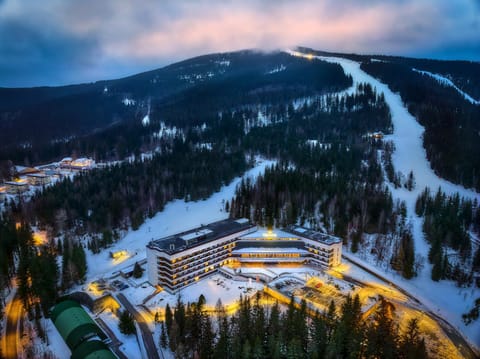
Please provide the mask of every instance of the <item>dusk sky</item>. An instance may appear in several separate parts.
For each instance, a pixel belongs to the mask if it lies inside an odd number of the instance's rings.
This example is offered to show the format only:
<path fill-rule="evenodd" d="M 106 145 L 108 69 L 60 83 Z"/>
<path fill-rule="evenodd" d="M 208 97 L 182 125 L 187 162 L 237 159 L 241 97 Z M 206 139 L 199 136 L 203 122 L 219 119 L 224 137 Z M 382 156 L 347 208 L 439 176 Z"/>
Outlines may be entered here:
<path fill-rule="evenodd" d="M 229 1 L 199 0 L 80 0 L 0 0 L 0 87 L 9 87 L 68 84 L 116 78 L 164 66 L 176 61 L 202 54 L 251 48 L 264 49 L 282 49 L 299 45 L 327 51 L 352 52 L 367 54 L 389 54 L 446 59 L 463 59 L 480 61 L 480 0 L 320 0 L 316 1 L 258 0 Z"/>

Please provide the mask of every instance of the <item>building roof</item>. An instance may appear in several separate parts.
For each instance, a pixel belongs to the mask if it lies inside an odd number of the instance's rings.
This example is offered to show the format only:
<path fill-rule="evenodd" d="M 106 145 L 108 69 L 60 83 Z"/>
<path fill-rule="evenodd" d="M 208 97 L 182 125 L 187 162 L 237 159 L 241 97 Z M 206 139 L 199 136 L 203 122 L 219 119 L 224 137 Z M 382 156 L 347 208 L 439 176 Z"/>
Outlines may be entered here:
<path fill-rule="evenodd" d="M 278 240 L 282 240 L 297 239 L 295 235 L 293 237 L 292 234 L 276 228 L 274 229 L 269 229 L 262 227 L 255 231 L 251 233 L 245 235 L 240 238 L 243 239 L 259 239 Z"/>
<path fill-rule="evenodd" d="M 40 178 L 45 178 L 49 176 L 45 173 L 43 172 L 39 172 L 37 173 L 30 173 L 26 174 L 27 177 Z"/>
<path fill-rule="evenodd" d="M 151 241 L 147 246 L 150 248 L 165 252 L 171 255 L 196 246 L 203 244 L 246 230 L 257 227 L 245 219 L 228 219 L 216 222 L 215 222 L 195 228 L 191 230 L 179 233 L 174 235 Z"/>
<path fill-rule="evenodd" d="M 6 181 L 5 184 L 11 186 L 28 186 L 28 182 L 24 179 L 19 179 L 21 180 L 10 181 Z"/>
<path fill-rule="evenodd" d="M 87 341 L 82 343 L 74 350 L 72 354 L 71 359 L 113 359 L 117 358 L 102 341 L 96 340 Z"/>
<path fill-rule="evenodd" d="M 292 225 L 282 230 L 277 229 L 269 230 L 262 228 L 256 231 L 243 236 L 240 238 L 242 241 L 267 240 L 262 242 L 261 246 L 265 246 L 265 243 L 274 242 L 273 246 L 282 246 L 281 242 L 297 239 L 301 240 L 303 238 L 309 239 L 329 245 L 341 242 L 341 239 L 337 237 L 310 229 L 299 226 Z M 293 243 L 286 243 L 285 246 L 291 247 Z M 237 246 L 241 244 L 243 242 L 238 242 Z"/>
<path fill-rule="evenodd" d="M 40 170 L 36 168 L 32 167 L 19 166 L 15 166 L 16 171 L 21 175 L 24 175 L 32 173 L 36 173 L 40 172 Z"/>
<path fill-rule="evenodd" d="M 331 245 L 337 243 L 341 243 L 342 241 L 340 238 L 324 233 L 298 226 L 289 226 L 286 231 L 301 237 L 319 242 L 323 243 L 327 245 Z"/>
<path fill-rule="evenodd" d="M 104 334 L 101 330 L 80 305 L 79 303 L 71 300 L 67 300 L 58 304 L 54 308 L 51 313 L 52 320 L 55 326 L 66 343 L 72 350 L 74 349 L 85 340 L 94 336 L 98 336 L 101 338 L 105 338 Z"/>

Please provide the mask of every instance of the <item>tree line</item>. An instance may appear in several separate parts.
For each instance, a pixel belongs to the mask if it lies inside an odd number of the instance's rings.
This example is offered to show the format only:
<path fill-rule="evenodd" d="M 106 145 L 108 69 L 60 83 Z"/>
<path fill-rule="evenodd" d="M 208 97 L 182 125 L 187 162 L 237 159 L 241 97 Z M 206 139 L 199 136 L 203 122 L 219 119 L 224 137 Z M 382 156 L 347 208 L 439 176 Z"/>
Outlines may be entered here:
<path fill-rule="evenodd" d="M 474 259 L 480 254 L 473 254 L 469 231 L 480 232 L 480 212 L 477 202 L 463 198 L 457 193 L 451 196 L 447 195 L 439 188 L 435 194 L 431 193 L 430 189 L 426 188 L 417 199 L 416 206 L 416 215 L 424 217 L 423 229 L 426 239 L 430 244 L 430 249 L 428 255 L 429 262 L 433 264 L 431 276 L 433 280 L 448 279 L 455 280 L 459 286 L 472 285 L 473 272 L 478 269 Z"/>
<path fill-rule="evenodd" d="M 309 313 L 305 300 L 297 306 L 292 298 L 287 308 L 281 308 L 277 301 L 272 305 L 262 304 L 261 296 L 259 292 L 254 298 L 242 297 L 238 300 L 238 309 L 232 317 L 227 315 L 220 300 L 216 306 L 216 324 L 205 311 L 205 299 L 202 294 L 197 302 L 185 304 L 179 297 L 173 311 L 167 304 L 164 322 L 161 327 L 160 345 L 174 352 L 176 358 L 252 358 L 380 358 L 428 358 L 426 347 L 420 332 L 417 319 L 410 320 L 405 331 L 400 331 L 395 321 L 395 307 L 381 296 L 375 313 L 365 320 L 362 316 L 360 297 L 348 295 L 338 308 L 332 300 L 326 312 Z"/>
<path fill-rule="evenodd" d="M 480 142 L 478 138 L 480 127 L 478 120 L 480 116 L 480 107 L 472 104 L 464 99 L 455 89 L 441 84 L 431 77 L 414 71 L 408 65 L 394 62 L 364 61 L 361 66 L 362 69 L 389 85 L 392 90 L 399 92 L 409 111 L 425 128 L 423 141 L 427 156 L 434 170 L 442 177 L 469 188 L 480 190 L 480 178 L 478 174 L 478 168 L 480 168 L 480 157 L 476 155 L 480 152 Z M 468 81 L 478 88 L 475 81 Z"/>

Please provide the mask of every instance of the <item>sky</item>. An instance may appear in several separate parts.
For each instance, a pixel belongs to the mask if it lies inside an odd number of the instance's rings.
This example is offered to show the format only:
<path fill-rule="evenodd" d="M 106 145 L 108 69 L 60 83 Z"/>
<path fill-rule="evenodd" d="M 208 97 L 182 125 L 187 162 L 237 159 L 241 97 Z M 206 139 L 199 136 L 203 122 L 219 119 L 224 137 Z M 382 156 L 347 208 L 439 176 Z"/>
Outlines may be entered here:
<path fill-rule="evenodd" d="M 180 60 L 203 54 L 252 48 L 270 50 L 304 46 L 327 51 L 369 54 L 389 54 L 444 59 L 461 59 L 480 61 L 480 0 L 237 0 L 41 0 L 0 0 L 0 87 L 22 87 L 70 84 L 117 78 L 161 67 Z"/>

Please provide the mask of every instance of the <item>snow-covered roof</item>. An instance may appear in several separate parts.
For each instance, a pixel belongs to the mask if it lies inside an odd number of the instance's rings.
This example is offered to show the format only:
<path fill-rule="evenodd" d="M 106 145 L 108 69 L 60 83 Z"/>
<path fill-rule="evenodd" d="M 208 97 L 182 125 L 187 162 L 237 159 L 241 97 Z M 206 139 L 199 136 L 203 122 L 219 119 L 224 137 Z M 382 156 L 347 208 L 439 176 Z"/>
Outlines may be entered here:
<path fill-rule="evenodd" d="M 332 236 L 328 234 L 316 231 L 302 227 L 298 226 L 291 226 L 288 228 L 288 232 L 299 235 L 302 237 L 329 245 L 343 242 L 340 238 Z"/>
<path fill-rule="evenodd" d="M 172 254 L 177 253 L 186 249 L 196 246 L 237 233 L 239 233 L 256 226 L 247 221 L 240 221 L 233 219 L 227 219 L 215 222 L 167 237 L 152 241 L 148 245 L 149 248 L 159 250 Z"/>
<path fill-rule="evenodd" d="M 292 234 L 279 229 L 275 229 L 269 230 L 267 228 L 263 227 L 259 227 L 258 231 L 253 232 L 241 237 L 241 239 L 276 239 L 281 240 L 294 239 L 298 239 L 294 236 L 292 236 Z"/>

